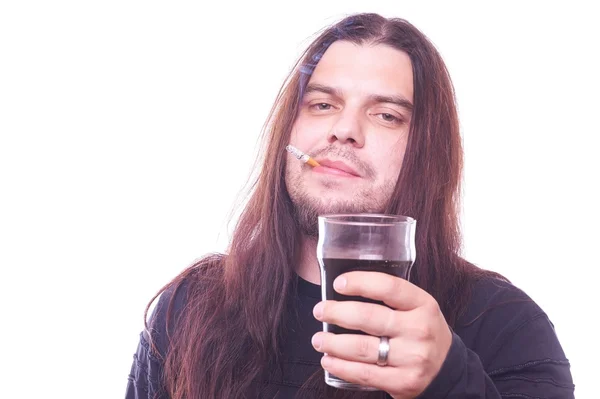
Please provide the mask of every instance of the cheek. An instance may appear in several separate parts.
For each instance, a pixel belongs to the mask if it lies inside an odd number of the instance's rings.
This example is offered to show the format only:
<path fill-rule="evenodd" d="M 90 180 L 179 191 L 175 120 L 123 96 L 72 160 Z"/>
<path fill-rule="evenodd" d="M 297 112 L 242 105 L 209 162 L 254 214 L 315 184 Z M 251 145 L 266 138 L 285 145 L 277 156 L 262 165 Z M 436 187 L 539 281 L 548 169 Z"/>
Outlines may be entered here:
<path fill-rule="evenodd" d="M 406 148 L 406 141 L 390 143 L 388 144 L 390 145 L 381 147 L 379 153 L 383 155 L 378 158 L 377 162 L 381 167 L 382 180 L 388 181 L 397 179 L 401 169 Z"/>
<path fill-rule="evenodd" d="M 293 125 L 290 137 L 290 142 L 296 143 L 299 148 L 304 151 L 309 151 L 314 148 L 323 137 L 323 128 L 314 123 L 310 123 L 309 121 L 300 118 Z"/>

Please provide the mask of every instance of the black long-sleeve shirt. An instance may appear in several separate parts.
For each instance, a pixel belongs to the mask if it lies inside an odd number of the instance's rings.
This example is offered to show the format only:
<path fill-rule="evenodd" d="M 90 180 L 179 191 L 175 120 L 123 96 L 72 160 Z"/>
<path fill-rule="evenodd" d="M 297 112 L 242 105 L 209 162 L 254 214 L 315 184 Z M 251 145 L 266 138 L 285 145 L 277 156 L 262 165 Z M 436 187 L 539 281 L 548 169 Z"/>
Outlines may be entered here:
<path fill-rule="evenodd" d="M 569 362 L 562 349 L 553 326 L 545 312 L 521 290 L 509 283 L 500 280 L 484 279 L 474 286 L 471 302 L 466 311 L 453 330 L 453 340 L 447 357 L 438 375 L 418 399 L 465 399 L 474 398 L 567 399 L 574 398 L 574 388 Z M 321 355 L 311 345 L 311 336 L 322 328 L 322 324 L 313 318 L 312 309 L 321 298 L 320 287 L 299 278 L 297 305 L 299 318 L 289 323 L 281 367 L 275 367 L 261 393 L 260 398 L 293 399 L 300 387 L 320 366 Z M 149 350 L 147 336 L 142 332 L 129 377 L 125 399 L 166 399 L 160 379 L 162 364 Z M 165 311 L 169 295 L 163 293 L 153 314 L 155 331 L 161 352 L 165 353 L 167 349 L 164 339 Z M 184 304 L 184 293 L 177 293 L 174 311 L 180 310 Z"/>

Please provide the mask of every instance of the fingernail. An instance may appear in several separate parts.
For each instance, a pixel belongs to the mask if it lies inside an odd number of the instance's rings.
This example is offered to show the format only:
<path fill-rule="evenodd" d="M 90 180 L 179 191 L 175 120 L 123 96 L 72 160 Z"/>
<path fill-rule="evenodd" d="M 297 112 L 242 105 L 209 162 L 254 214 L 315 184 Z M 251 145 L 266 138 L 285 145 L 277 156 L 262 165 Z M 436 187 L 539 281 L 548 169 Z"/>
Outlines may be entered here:
<path fill-rule="evenodd" d="M 321 348 L 322 340 L 321 336 L 318 334 L 317 334 L 312 337 L 311 342 L 315 349 L 319 350 Z"/>
<path fill-rule="evenodd" d="M 320 320 L 322 318 L 323 312 L 323 306 L 324 306 L 322 302 L 320 302 L 314 307 L 313 312 L 314 317 Z"/>
<path fill-rule="evenodd" d="M 335 279 L 333 285 L 335 289 L 339 291 L 340 290 L 344 289 L 347 283 L 347 281 L 345 277 L 339 277 Z"/>
<path fill-rule="evenodd" d="M 332 364 L 332 360 L 328 355 L 324 355 L 321 360 L 321 365 L 325 368 L 327 368 L 331 366 Z"/>

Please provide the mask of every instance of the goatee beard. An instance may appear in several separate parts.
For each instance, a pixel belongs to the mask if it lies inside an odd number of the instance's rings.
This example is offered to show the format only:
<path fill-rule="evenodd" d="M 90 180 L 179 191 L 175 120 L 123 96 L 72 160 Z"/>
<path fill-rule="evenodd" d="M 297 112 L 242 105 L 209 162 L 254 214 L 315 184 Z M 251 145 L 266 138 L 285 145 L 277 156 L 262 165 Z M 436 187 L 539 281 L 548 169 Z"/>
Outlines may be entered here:
<path fill-rule="evenodd" d="M 350 214 L 365 213 L 380 213 L 384 212 L 384 207 L 380 204 L 377 206 L 369 206 L 360 201 L 347 201 L 337 202 L 333 204 L 323 204 L 317 203 L 314 199 L 309 197 L 306 193 L 298 193 L 296 199 L 292 201 L 294 217 L 300 231 L 305 237 L 312 238 L 318 238 L 318 216 L 325 214 L 350 213 Z"/>

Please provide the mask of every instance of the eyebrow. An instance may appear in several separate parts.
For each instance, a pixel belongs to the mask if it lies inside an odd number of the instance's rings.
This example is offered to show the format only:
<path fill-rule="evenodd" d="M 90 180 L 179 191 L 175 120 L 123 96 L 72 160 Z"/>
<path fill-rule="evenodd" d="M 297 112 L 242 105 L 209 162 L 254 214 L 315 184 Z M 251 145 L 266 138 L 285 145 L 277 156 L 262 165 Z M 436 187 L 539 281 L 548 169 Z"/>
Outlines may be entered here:
<path fill-rule="evenodd" d="M 404 108 L 410 112 L 412 112 L 413 108 L 413 104 L 407 99 L 403 96 L 399 95 L 370 95 L 369 100 L 376 103 L 388 103 L 395 104 L 399 106 Z M 305 95 L 313 92 L 320 92 L 331 95 L 335 97 L 342 98 L 341 91 L 333 87 L 328 86 L 316 83 L 311 83 L 307 85 L 305 91 Z"/>

